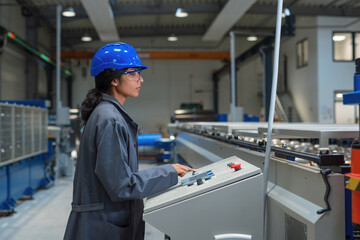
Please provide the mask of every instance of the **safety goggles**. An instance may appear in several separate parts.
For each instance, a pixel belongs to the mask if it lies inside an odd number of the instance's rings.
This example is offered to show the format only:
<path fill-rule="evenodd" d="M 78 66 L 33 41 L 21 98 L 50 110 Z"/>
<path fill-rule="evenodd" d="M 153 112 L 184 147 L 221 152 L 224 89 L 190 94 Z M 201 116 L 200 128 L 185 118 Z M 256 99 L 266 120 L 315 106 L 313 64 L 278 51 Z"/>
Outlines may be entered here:
<path fill-rule="evenodd" d="M 136 81 L 139 82 L 142 78 L 141 73 L 142 69 L 139 69 L 131 71 L 123 72 L 128 79 L 128 80 L 132 81 Z"/>

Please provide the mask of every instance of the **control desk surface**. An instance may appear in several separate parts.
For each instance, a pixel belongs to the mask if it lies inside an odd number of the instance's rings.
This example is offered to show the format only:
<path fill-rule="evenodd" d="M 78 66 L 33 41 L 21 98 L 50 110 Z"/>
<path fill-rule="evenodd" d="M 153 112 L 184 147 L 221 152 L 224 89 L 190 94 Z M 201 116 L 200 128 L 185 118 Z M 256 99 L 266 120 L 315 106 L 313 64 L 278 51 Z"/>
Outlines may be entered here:
<path fill-rule="evenodd" d="M 181 185 L 181 181 L 185 181 L 193 177 L 192 172 L 188 172 L 183 178 L 179 178 L 178 184 L 154 196 L 150 197 L 146 200 L 144 212 L 145 214 L 150 212 L 182 201 L 208 192 L 222 187 L 232 183 L 238 182 L 256 175 L 261 174 L 261 170 L 257 167 L 250 164 L 237 157 L 234 156 L 203 167 L 195 170 L 197 170 L 196 174 L 207 173 L 210 169 L 214 176 L 206 177 L 201 179 L 200 184 L 196 181 L 192 184 Z M 241 165 L 240 170 L 237 164 Z M 229 166 L 231 162 L 234 166 Z"/>

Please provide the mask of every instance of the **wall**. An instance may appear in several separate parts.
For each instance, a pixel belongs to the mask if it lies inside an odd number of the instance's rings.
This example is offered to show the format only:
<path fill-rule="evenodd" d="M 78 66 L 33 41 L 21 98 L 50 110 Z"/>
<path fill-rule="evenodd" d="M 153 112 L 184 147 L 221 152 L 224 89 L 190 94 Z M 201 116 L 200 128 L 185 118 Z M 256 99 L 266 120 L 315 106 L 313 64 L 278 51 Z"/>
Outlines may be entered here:
<path fill-rule="evenodd" d="M 89 90 L 95 87 L 95 82 L 94 78 L 90 76 L 90 60 L 80 60 L 82 61 L 73 60 L 71 63 L 71 67 L 73 74 L 74 79 L 72 85 L 72 101 L 73 99 L 72 107 L 77 108 L 79 108 L 82 102 L 85 98 Z"/>
<path fill-rule="evenodd" d="M 166 127 L 175 109 L 179 109 L 181 103 L 198 102 L 204 102 L 204 109 L 213 109 L 213 98 L 212 71 L 221 68 L 221 62 L 218 60 L 152 60 L 146 59 L 141 62 L 150 68 L 142 72 L 144 80 L 140 94 L 138 98 L 130 98 L 126 100 L 124 107 L 129 114 L 139 125 L 141 132 L 166 131 Z M 94 87 L 94 78 L 89 76 L 83 77 L 85 71 L 88 74 L 90 70 L 81 70 L 84 66 L 75 66 L 74 70 L 75 74 L 75 80 L 73 84 L 73 105 L 76 106 L 81 104 L 85 97 L 88 90 Z M 196 90 L 204 90 L 200 93 L 196 93 Z"/>
<path fill-rule="evenodd" d="M 237 106 L 241 106 L 244 107 L 244 113 L 256 116 L 259 116 L 260 110 L 262 106 L 262 93 L 263 69 L 261 57 L 260 53 L 255 55 L 241 64 L 237 66 Z M 230 89 L 230 70 L 229 73 L 221 76 L 219 83 L 219 113 L 228 113 L 229 115 L 230 107 L 231 96 Z M 236 35 L 235 38 L 235 57 L 237 57 L 250 48 L 257 43 L 262 40 L 260 39 L 256 42 L 251 42 L 247 41 L 245 37 Z"/>
<path fill-rule="evenodd" d="M 263 69 L 262 60 L 259 53 L 257 56 L 239 66 L 239 69 L 237 73 L 237 93 L 238 91 L 237 100 L 237 106 L 243 106 L 244 108 L 243 112 L 247 114 L 255 116 L 259 116 L 261 108 L 263 104 L 263 95 L 262 97 L 263 89 Z"/>
<path fill-rule="evenodd" d="M 303 121 L 307 122 L 334 123 L 334 90 L 352 90 L 353 86 L 354 62 L 334 62 L 332 54 L 332 35 L 333 31 L 357 31 L 360 27 L 360 20 L 355 18 L 329 17 L 296 17 L 296 35 L 293 37 L 283 37 L 281 42 L 280 51 L 278 90 L 283 90 L 284 77 L 284 56 L 286 55 L 288 60 L 287 65 L 287 69 L 288 89 L 293 97 L 294 103 Z M 262 98 L 257 95 L 262 85 L 260 78 L 262 74 L 262 64 L 259 57 L 239 66 L 238 76 L 238 105 L 244 105 L 244 113 L 258 115 L 258 110 L 262 103 Z M 309 61 L 307 66 L 301 68 L 297 68 L 296 61 L 296 43 L 306 38 L 308 39 L 309 47 Z M 220 82 L 220 91 L 221 95 L 220 104 L 220 112 L 228 111 L 229 97 L 225 98 L 229 92 L 229 76 L 223 76 Z"/>
<path fill-rule="evenodd" d="M 259 116 L 260 110 L 262 106 L 262 83 L 263 79 L 262 68 L 262 63 L 261 59 L 260 55 L 255 56 L 248 61 L 238 66 L 237 77 L 237 106 L 241 106 L 244 107 L 243 112 L 250 115 Z M 230 110 L 231 93 L 230 90 L 230 74 L 225 74 L 221 76 L 219 83 L 219 113 L 225 113 L 229 114 Z"/>
<path fill-rule="evenodd" d="M 40 27 L 37 32 L 38 36 L 38 47 L 37 45 L 38 50 L 50 57 L 54 56 L 53 52 L 51 51 L 52 47 L 55 48 L 56 41 L 53 41 L 50 33 L 48 28 L 44 27 Z M 47 77 L 46 72 L 44 66 L 45 64 L 40 65 L 39 63 L 38 72 L 39 79 L 38 82 L 38 87 L 39 97 L 46 100 L 47 96 L 48 89 L 47 82 Z"/>
<path fill-rule="evenodd" d="M 26 88 L 25 79 L 25 52 L 8 44 L 4 49 L 3 53 L 0 56 L 0 100 L 8 100 L 12 99 L 17 100 L 25 98 L 25 92 Z M 21 7 L 0 7 L 0 25 L 4 27 L 13 31 L 22 38 L 26 37 L 25 36 L 25 23 L 24 19 L 21 15 Z"/>
<path fill-rule="evenodd" d="M 292 37 L 283 37 L 281 42 L 280 51 L 278 89 L 283 90 L 284 74 L 284 55 L 288 57 L 287 68 L 288 88 L 292 95 L 296 106 L 303 121 L 308 122 L 318 122 L 318 75 L 317 66 L 318 62 L 317 57 L 317 39 L 316 18 L 310 17 L 296 18 L 296 36 Z M 238 98 L 237 105 L 244 107 L 244 113 L 250 114 L 258 116 L 263 103 L 263 99 L 262 95 L 263 89 L 263 67 L 260 53 L 238 66 L 237 79 L 237 94 Z M 230 74 L 226 74 L 221 77 L 219 84 L 219 113 L 228 113 L 230 101 Z M 298 70 L 296 66 L 296 43 L 306 38 L 309 40 L 309 65 Z M 242 41 L 241 37 L 236 36 L 236 57 L 256 43 L 250 43 Z"/>
<path fill-rule="evenodd" d="M 283 66 L 284 55 L 286 55 L 288 60 L 287 67 L 288 88 L 293 98 L 296 107 L 300 115 L 301 119 L 305 122 L 318 122 L 318 74 L 317 65 L 318 67 L 317 50 L 318 44 L 317 39 L 316 18 L 310 17 L 296 17 L 296 35 L 293 37 L 286 37 L 282 39 L 280 49 L 279 78 L 279 83 L 283 81 L 284 77 L 284 64 Z M 308 65 L 301 68 L 297 68 L 296 57 L 296 43 L 306 38 L 308 39 L 309 47 L 309 58 Z"/>
<path fill-rule="evenodd" d="M 231 75 L 227 74 L 222 76 L 221 77 L 219 81 L 218 97 L 219 103 L 218 112 L 223 114 L 224 113 L 229 114 L 230 112 L 231 93 L 230 90 L 230 76 Z M 229 115 L 228 118 L 229 120 Z"/>
<path fill-rule="evenodd" d="M 360 23 L 359 18 L 328 17 L 318 17 L 317 21 L 318 27 L 318 47 L 317 51 L 318 55 L 318 87 L 319 104 L 318 102 L 319 109 L 318 118 L 321 123 L 334 123 L 334 91 L 339 90 L 348 90 L 353 91 L 353 77 L 355 70 L 355 65 L 353 61 L 349 62 L 333 62 L 332 43 L 332 35 L 333 31 L 359 31 L 360 27 Z"/>
<path fill-rule="evenodd" d="M 20 100 L 26 99 L 26 76 L 25 72 L 26 68 L 26 51 L 22 49 L 17 45 L 8 43 L 4 48 L 4 52 L 0 56 L 0 100 L 7 100 L 11 99 Z M 0 7 L 0 25 L 13 32 L 19 37 L 24 40 L 26 40 L 26 20 L 22 15 L 20 6 L 3 7 Z M 47 28 L 42 28 L 38 30 L 39 47 L 38 45 L 37 48 L 49 56 L 53 55 L 48 51 L 51 47 L 51 37 Z M 43 99 L 47 97 L 47 83 L 46 74 L 44 68 L 44 64 L 39 62 L 38 69 L 38 88 L 39 97 Z"/>

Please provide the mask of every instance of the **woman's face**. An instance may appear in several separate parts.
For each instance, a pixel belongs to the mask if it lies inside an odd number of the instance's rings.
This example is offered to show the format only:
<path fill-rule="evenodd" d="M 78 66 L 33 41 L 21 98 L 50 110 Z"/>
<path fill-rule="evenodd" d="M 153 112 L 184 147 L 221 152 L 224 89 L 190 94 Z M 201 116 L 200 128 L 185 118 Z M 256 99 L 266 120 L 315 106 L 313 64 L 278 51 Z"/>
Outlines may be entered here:
<path fill-rule="evenodd" d="M 144 80 L 140 74 L 141 69 L 140 71 L 138 68 L 128 68 L 124 74 L 122 75 L 120 80 L 115 89 L 117 93 L 118 94 L 126 98 L 129 97 L 137 97 L 139 94 L 141 88 L 141 84 L 142 84 Z"/>

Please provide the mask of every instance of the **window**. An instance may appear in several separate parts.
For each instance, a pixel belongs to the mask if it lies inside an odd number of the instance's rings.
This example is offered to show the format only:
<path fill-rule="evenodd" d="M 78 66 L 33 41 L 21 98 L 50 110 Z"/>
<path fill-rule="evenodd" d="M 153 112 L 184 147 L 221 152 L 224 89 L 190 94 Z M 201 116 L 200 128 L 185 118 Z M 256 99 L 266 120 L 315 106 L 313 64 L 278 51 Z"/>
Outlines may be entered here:
<path fill-rule="evenodd" d="M 334 56 L 334 61 L 353 61 L 353 48 L 352 33 L 333 33 L 333 38 L 332 36 L 334 52 L 333 50 Z"/>
<path fill-rule="evenodd" d="M 297 68 L 300 68 L 308 65 L 309 54 L 308 51 L 308 39 L 304 39 L 304 40 L 298 42 L 297 45 Z"/>
<path fill-rule="evenodd" d="M 360 58 L 360 33 L 355 33 L 355 59 Z"/>
<path fill-rule="evenodd" d="M 332 37 L 333 47 L 333 57 L 334 61 L 353 61 L 357 58 L 360 58 L 360 33 L 350 32 L 334 32 Z"/>
<path fill-rule="evenodd" d="M 352 92 L 353 91 L 349 91 L 339 90 L 334 92 L 334 107 L 335 123 L 340 124 L 355 124 L 358 120 L 357 118 L 359 109 L 358 105 L 344 105 L 343 102 L 343 94 L 346 93 Z"/>

